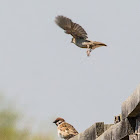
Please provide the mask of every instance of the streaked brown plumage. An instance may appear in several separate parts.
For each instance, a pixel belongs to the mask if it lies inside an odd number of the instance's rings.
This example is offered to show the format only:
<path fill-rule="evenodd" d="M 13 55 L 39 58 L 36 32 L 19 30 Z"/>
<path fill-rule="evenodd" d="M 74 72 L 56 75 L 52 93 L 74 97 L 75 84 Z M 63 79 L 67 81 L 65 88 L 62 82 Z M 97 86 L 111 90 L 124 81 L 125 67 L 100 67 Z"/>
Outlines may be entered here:
<path fill-rule="evenodd" d="M 55 20 L 56 24 L 60 27 L 65 30 L 65 33 L 70 34 L 73 36 L 72 41 L 70 41 L 79 47 L 82 48 L 87 48 L 87 55 L 89 56 L 91 51 L 96 48 L 99 47 L 104 46 L 108 46 L 105 44 L 100 42 L 92 41 L 88 40 L 87 34 L 86 32 L 79 24 L 72 22 L 72 20 L 66 17 L 62 16 L 57 16 Z"/>
<path fill-rule="evenodd" d="M 52 123 L 55 123 L 57 126 L 58 132 L 58 136 L 59 136 L 64 139 L 67 140 L 68 140 L 73 137 L 77 135 L 78 133 L 74 127 L 68 123 L 66 123 L 64 119 L 59 117 L 60 118 L 58 118 Z"/>

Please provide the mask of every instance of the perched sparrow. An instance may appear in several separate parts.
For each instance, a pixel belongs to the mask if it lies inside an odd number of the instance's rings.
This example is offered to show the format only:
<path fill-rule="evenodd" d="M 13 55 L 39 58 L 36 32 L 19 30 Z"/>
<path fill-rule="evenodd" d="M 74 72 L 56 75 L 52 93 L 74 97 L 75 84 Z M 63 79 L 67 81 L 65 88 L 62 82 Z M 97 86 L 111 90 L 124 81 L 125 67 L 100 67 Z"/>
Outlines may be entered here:
<path fill-rule="evenodd" d="M 52 123 L 55 123 L 57 126 L 58 132 L 58 136 L 66 140 L 68 140 L 74 136 L 78 134 L 78 133 L 73 126 L 65 122 L 66 121 L 62 118 L 58 118 Z"/>
<path fill-rule="evenodd" d="M 99 47 L 104 46 L 108 46 L 105 44 L 100 42 L 92 41 L 88 40 L 87 34 L 86 32 L 80 25 L 73 22 L 72 21 L 72 20 L 66 17 L 62 16 L 57 16 L 55 20 L 56 24 L 61 27 L 61 28 L 65 30 L 65 33 L 70 34 L 73 36 L 71 43 L 73 43 L 79 47 L 82 48 L 87 48 L 87 56 L 89 56 L 91 51 L 96 48 Z"/>

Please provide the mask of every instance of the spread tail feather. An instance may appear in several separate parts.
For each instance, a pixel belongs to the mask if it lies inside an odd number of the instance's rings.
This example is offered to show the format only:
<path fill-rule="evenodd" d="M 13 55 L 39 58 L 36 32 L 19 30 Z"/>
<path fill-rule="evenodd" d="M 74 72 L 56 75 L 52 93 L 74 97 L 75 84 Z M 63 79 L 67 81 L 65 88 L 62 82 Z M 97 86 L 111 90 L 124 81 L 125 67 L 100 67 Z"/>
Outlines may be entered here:
<path fill-rule="evenodd" d="M 93 41 L 93 44 L 101 46 L 108 46 L 106 44 L 99 42 Z"/>

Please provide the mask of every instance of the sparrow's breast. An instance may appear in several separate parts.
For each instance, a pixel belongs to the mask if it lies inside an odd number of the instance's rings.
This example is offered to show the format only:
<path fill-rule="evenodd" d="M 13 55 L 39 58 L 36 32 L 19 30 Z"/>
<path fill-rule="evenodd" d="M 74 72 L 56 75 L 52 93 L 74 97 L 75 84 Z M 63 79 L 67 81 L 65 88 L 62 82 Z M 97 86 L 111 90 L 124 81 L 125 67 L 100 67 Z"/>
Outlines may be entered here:
<path fill-rule="evenodd" d="M 63 137 L 60 130 L 58 130 L 58 137 L 63 138 Z"/>

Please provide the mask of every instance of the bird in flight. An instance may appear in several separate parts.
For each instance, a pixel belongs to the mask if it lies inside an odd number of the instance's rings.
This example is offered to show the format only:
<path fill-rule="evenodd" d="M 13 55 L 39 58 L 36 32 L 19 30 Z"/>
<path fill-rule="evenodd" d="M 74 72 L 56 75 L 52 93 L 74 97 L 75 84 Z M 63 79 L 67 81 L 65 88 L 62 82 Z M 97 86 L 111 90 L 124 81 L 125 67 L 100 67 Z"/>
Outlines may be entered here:
<path fill-rule="evenodd" d="M 57 127 L 58 135 L 60 137 L 66 140 L 68 140 L 73 137 L 77 135 L 78 133 L 74 127 L 70 124 L 66 122 L 65 121 L 63 118 L 58 117 L 53 123 L 55 123 Z"/>
<path fill-rule="evenodd" d="M 87 56 L 90 56 L 90 52 L 96 48 L 103 46 L 108 46 L 105 44 L 100 42 L 88 40 L 87 34 L 86 32 L 79 24 L 75 23 L 70 19 L 66 17 L 59 15 L 61 16 L 57 16 L 55 19 L 55 23 L 60 27 L 65 30 L 65 33 L 70 34 L 73 36 L 71 43 L 73 43 L 79 47 L 82 48 L 87 48 Z"/>

